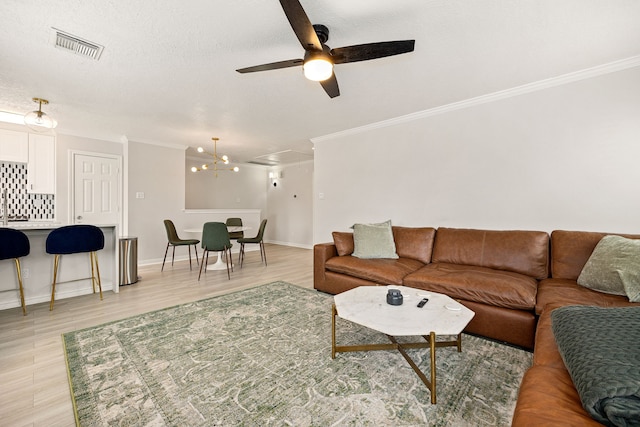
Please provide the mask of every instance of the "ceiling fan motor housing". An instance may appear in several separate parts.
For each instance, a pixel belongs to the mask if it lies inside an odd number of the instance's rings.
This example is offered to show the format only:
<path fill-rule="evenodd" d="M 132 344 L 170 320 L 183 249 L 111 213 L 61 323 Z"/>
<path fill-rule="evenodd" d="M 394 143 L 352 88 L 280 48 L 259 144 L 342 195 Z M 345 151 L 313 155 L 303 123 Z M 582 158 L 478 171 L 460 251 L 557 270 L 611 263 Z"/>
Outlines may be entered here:
<path fill-rule="evenodd" d="M 323 59 L 329 62 L 333 63 L 332 58 L 331 60 L 330 48 L 327 46 L 323 44 L 323 50 L 321 51 L 309 50 L 305 52 L 304 58 L 304 62 L 306 62 L 313 59 Z"/>
<path fill-rule="evenodd" d="M 325 25 L 319 24 L 314 24 L 313 27 L 316 34 L 319 40 L 323 45 L 328 41 L 329 37 L 329 30 Z"/>

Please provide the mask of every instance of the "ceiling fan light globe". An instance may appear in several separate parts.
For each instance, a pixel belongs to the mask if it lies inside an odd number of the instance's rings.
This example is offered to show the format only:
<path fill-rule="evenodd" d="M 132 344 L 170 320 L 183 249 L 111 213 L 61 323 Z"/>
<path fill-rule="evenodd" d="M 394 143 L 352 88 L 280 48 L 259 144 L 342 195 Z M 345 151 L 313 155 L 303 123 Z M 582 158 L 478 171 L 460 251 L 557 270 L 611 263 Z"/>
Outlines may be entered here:
<path fill-rule="evenodd" d="M 204 151 L 203 147 L 197 147 L 197 152 L 200 153 L 204 152 Z"/>
<path fill-rule="evenodd" d="M 191 168 L 191 171 L 195 173 L 196 172 L 198 172 L 198 168 L 194 166 L 194 167 Z"/>
<path fill-rule="evenodd" d="M 202 170 L 206 170 L 208 169 L 208 165 L 204 164 L 203 164 L 201 168 Z"/>
<path fill-rule="evenodd" d="M 323 81 L 328 79 L 332 76 L 333 72 L 333 64 L 327 60 L 323 58 L 315 58 L 305 61 L 303 67 L 303 71 L 306 78 L 313 81 Z"/>
<path fill-rule="evenodd" d="M 239 172 L 239 166 L 238 168 L 237 166 L 232 169 L 234 172 Z"/>

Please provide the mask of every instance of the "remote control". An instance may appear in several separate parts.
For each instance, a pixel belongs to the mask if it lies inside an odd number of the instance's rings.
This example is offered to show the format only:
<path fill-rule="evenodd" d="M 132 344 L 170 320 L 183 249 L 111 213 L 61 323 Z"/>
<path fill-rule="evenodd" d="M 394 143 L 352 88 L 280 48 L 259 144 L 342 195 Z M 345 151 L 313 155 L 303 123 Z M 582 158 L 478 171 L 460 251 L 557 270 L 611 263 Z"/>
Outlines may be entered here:
<path fill-rule="evenodd" d="M 417 307 L 421 308 L 430 300 L 427 298 L 425 298 L 421 300 L 417 305 Z"/>

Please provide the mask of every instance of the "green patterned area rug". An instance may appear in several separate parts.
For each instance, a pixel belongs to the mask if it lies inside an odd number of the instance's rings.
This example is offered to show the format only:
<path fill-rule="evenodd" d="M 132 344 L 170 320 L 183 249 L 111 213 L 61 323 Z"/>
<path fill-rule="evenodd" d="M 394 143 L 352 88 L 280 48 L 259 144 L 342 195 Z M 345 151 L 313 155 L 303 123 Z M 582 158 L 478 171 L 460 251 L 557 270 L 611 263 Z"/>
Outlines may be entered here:
<path fill-rule="evenodd" d="M 331 296 L 282 282 L 276 282 L 247 290 L 160 310 L 63 335 L 77 423 L 82 426 L 273 426 L 332 426 L 336 425 L 371 426 L 453 426 L 510 425 L 521 376 L 531 363 L 531 353 L 472 336 L 463 336 L 462 354 L 451 348 L 437 349 L 437 405 L 431 405 L 429 392 L 398 351 L 341 353 L 331 360 Z M 387 341 L 385 336 L 337 318 L 338 345 Z M 417 349 L 409 352 L 422 369 L 429 367 L 428 350 Z"/>

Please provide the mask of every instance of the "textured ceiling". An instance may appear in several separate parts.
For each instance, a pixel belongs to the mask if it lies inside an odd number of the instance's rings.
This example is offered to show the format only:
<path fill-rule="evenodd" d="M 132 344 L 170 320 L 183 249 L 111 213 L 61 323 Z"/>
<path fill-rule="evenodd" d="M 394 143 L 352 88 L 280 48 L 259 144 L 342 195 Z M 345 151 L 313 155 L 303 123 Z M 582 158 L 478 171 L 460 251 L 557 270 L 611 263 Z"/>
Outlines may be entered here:
<path fill-rule="evenodd" d="M 37 96 L 51 101 L 43 110 L 59 120 L 57 132 L 115 141 L 123 140 L 191 146 L 210 144 L 212 135 L 220 138 L 218 149 L 237 161 L 248 162 L 259 156 L 291 150 L 311 156 L 311 138 L 340 131 L 640 55 L 640 0 L 406 0 L 393 2 L 386 0 L 300 0 L 312 23 L 323 23 L 331 30 L 328 46 L 335 47 L 387 40 L 416 39 L 415 52 L 371 61 L 338 65 L 335 69 L 342 95 L 331 100 L 317 83 L 304 79 L 301 69 L 293 68 L 241 75 L 235 69 L 259 64 L 302 57 L 302 49 L 277 0 L 206 0 L 174 1 L 70 0 L 63 1 L 1 0 L 0 11 L 0 110 L 24 113 L 37 107 L 30 99 Z M 52 26 L 105 47 L 98 62 L 58 49 L 50 43 Z"/>

